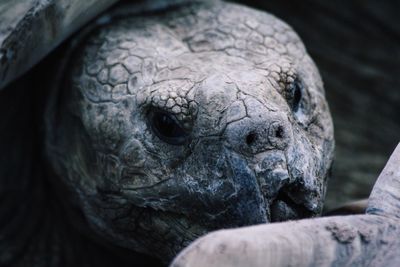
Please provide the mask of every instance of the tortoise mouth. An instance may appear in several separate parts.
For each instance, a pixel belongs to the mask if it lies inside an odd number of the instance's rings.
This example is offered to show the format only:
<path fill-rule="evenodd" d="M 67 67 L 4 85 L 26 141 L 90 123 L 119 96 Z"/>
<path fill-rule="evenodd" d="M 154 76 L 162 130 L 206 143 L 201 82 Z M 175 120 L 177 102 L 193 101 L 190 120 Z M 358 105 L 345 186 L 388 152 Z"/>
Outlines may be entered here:
<path fill-rule="evenodd" d="M 270 222 L 280 222 L 290 220 L 294 220 L 304 218 L 312 217 L 315 213 L 306 208 L 305 205 L 296 203 L 289 195 L 285 189 L 286 188 L 282 188 L 279 192 L 276 198 L 272 202 L 270 206 Z"/>

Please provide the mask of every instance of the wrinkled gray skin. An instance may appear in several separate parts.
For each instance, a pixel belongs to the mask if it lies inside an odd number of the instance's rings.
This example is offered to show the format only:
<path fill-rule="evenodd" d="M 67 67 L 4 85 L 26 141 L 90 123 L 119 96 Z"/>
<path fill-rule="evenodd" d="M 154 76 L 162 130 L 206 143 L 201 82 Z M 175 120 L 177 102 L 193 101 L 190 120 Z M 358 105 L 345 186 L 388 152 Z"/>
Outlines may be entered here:
<path fill-rule="evenodd" d="M 187 5 L 162 14 L 129 17 L 129 6 L 114 12 L 107 21 L 89 34 L 78 47 L 63 74 L 63 81 L 48 113 L 48 154 L 55 171 L 72 193 L 72 201 L 81 208 L 92 229 L 104 238 L 135 251 L 155 256 L 167 262 L 197 237 L 212 230 L 300 218 L 319 215 L 322 208 L 327 177 L 331 166 L 334 143 L 332 123 L 319 73 L 299 38 L 288 25 L 269 14 L 236 5 L 218 2 Z M 158 114 L 168 114 L 183 130 L 185 136 L 179 144 L 169 144 L 170 140 L 161 137 L 154 122 Z"/>

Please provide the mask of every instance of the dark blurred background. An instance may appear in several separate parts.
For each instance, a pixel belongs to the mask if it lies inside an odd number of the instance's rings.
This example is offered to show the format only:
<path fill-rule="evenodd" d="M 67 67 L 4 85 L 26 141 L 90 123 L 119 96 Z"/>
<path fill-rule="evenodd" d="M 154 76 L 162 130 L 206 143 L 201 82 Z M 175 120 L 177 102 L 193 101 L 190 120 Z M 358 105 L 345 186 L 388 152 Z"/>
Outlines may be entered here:
<path fill-rule="evenodd" d="M 301 1 L 281 0 L 269 0 L 267 1 L 234 1 L 267 11 L 284 20 L 294 28 L 303 40 L 307 49 L 316 63 L 322 75 L 335 126 L 336 154 L 332 177 L 329 184 L 326 205 L 327 210 L 351 200 L 367 197 L 377 177 L 400 139 L 400 1 L 357 0 L 343 1 L 305 0 Z"/>

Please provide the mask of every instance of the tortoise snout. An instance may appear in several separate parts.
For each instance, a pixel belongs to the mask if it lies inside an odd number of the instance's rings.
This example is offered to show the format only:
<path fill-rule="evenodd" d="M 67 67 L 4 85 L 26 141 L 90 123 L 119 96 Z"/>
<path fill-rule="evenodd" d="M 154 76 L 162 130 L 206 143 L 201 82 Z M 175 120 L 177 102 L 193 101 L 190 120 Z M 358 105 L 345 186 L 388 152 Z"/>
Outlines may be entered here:
<path fill-rule="evenodd" d="M 279 150 L 284 150 L 290 142 L 290 136 L 291 126 L 287 121 L 279 116 L 268 117 L 258 116 L 255 119 L 248 117 L 229 124 L 226 129 L 226 133 L 227 145 L 240 152 L 253 154 L 257 154 L 264 151 L 276 149 Z"/>

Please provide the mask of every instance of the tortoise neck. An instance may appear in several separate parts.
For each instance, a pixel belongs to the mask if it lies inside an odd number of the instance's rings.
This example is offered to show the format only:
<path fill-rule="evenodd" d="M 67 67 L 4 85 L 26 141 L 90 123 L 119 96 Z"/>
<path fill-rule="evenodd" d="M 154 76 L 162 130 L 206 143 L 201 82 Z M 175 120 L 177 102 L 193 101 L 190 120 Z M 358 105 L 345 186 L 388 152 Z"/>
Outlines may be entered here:
<path fill-rule="evenodd" d="M 69 237 L 79 241 L 73 241 L 69 244 L 63 244 L 66 246 L 77 247 L 77 243 L 79 248 L 77 253 L 69 259 L 74 260 L 73 264 L 78 265 L 87 264 L 84 266 L 153 266 L 151 267 L 163 266 L 159 261 L 153 258 L 113 244 L 96 233 L 89 225 L 80 207 L 74 200 L 74 193 L 68 190 L 68 186 L 63 183 L 62 178 L 57 175 L 51 168 L 47 168 L 47 176 L 53 189 L 49 190 L 55 194 L 52 198 L 57 204 L 52 214 L 55 218 L 62 218 L 63 222 L 59 221 L 55 224 L 63 228 L 67 228 L 70 233 Z M 97 260 L 81 263 L 81 258 L 86 259 L 88 255 L 92 255 Z M 61 214 L 56 214 L 61 212 Z"/>

